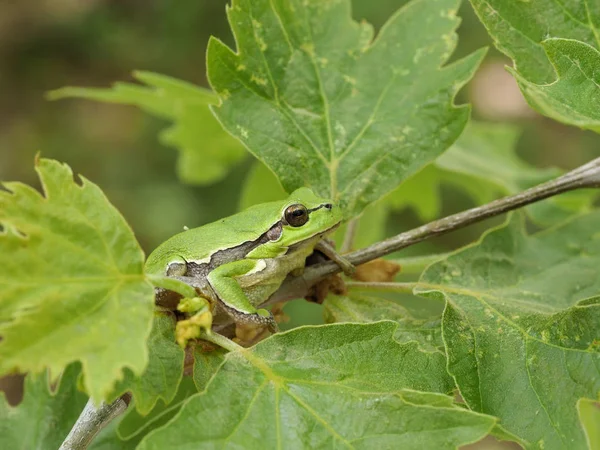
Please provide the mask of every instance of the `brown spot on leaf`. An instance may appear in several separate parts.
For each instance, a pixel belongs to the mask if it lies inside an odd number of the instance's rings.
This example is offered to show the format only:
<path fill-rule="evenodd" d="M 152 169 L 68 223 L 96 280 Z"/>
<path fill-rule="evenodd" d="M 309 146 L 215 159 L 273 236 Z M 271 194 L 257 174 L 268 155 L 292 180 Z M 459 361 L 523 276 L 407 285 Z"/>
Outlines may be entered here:
<path fill-rule="evenodd" d="M 343 279 L 338 275 L 333 275 L 321 281 L 313 286 L 305 298 L 308 301 L 320 304 L 322 304 L 325 299 L 330 292 L 337 295 L 342 295 L 346 293 L 346 288 Z"/>
<path fill-rule="evenodd" d="M 364 282 L 389 282 L 393 281 L 396 275 L 400 270 L 400 265 L 390 261 L 382 259 L 375 259 L 364 264 L 357 266 L 353 279 Z"/>

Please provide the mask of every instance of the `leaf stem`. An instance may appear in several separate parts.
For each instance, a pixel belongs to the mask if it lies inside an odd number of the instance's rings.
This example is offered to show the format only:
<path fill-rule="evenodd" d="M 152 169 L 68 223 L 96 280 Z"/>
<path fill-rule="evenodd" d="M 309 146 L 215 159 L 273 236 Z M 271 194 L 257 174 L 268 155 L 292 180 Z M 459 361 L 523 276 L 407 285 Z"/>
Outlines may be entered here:
<path fill-rule="evenodd" d="M 127 393 L 120 397 L 109 405 L 103 402 L 96 408 L 93 401 L 89 399 L 76 422 L 58 450 L 85 450 L 97 434 L 115 418 L 122 414 L 127 409 L 131 399 L 131 395 Z"/>
<path fill-rule="evenodd" d="M 435 254 L 394 259 L 392 261 L 401 266 L 400 272 L 404 275 L 419 275 L 430 265 L 445 258 L 451 254 L 450 252 Z"/>
<path fill-rule="evenodd" d="M 244 349 L 244 348 L 226 337 L 219 334 L 213 332 L 209 334 L 204 331 L 203 330 L 200 336 L 200 339 L 213 343 L 231 352 L 239 351 Z"/>
<path fill-rule="evenodd" d="M 348 289 L 353 289 L 360 290 L 364 289 L 371 290 L 388 291 L 412 294 L 414 288 L 418 286 L 418 283 L 414 282 L 346 282 L 345 284 Z"/>

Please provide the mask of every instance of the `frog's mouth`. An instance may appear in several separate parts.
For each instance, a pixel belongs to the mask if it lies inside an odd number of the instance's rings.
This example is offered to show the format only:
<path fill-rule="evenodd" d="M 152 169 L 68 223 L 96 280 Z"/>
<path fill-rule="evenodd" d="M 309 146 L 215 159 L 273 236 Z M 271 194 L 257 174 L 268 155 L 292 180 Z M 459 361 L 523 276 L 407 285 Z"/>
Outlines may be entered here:
<path fill-rule="evenodd" d="M 323 238 L 322 237 L 333 232 L 334 231 L 341 225 L 341 221 L 327 229 L 323 232 L 319 234 L 319 237 Z"/>
<path fill-rule="evenodd" d="M 322 232 L 315 235 L 310 238 L 310 241 L 314 242 L 322 239 L 326 235 L 334 231 L 341 225 L 341 221 L 336 224 Z M 290 246 L 287 252 L 288 253 L 289 253 L 304 245 L 308 245 L 307 244 L 306 240 L 301 242 L 297 243 Z"/>

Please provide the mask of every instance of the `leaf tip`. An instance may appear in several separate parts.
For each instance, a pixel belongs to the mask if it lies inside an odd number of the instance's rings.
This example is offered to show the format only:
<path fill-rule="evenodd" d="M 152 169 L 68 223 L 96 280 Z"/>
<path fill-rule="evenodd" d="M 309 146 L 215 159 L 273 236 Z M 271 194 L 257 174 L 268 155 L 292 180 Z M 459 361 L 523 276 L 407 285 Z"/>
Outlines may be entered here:
<path fill-rule="evenodd" d="M 36 168 L 40 166 L 42 162 L 41 153 L 42 152 L 38 150 L 35 155 L 34 158 L 34 167 L 36 167 Z"/>
<path fill-rule="evenodd" d="M 49 101 L 53 101 L 63 99 L 69 96 L 69 92 L 68 94 L 70 88 L 66 87 L 61 87 L 63 88 L 54 89 L 49 91 L 45 91 L 44 98 Z"/>

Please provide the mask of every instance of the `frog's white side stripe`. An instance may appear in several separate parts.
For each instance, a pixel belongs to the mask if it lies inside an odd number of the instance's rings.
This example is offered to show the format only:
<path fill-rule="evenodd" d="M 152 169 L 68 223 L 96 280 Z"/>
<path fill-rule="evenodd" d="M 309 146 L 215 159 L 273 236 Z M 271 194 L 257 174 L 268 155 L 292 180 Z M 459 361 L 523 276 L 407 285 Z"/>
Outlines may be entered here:
<path fill-rule="evenodd" d="M 199 265 L 206 264 L 210 263 L 212 257 L 214 253 L 200 260 L 190 260 L 185 262 L 192 263 Z"/>

